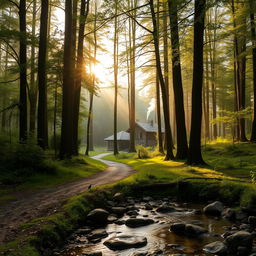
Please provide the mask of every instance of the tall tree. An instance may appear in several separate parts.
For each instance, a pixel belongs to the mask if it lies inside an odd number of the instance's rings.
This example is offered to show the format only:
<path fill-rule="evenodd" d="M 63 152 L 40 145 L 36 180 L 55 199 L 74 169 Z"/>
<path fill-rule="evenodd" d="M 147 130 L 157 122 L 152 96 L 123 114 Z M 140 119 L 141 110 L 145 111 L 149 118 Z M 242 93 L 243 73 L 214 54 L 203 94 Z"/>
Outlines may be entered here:
<path fill-rule="evenodd" d="M 79 121 L 80 101 L 81 87 L 82 79 L 82 75 L 84 71 L 84 38 L 85 24 L 89 11 L 89 5 L 90 1 L 88 0 L 82 0 L 80 10 L 79 24 L 78 43 L 77 52 L 76 73 L 75 79 L 74 98 L 74 124 L 73 122 L 74 128 L 74 153 L 78 155 L 78 127 Z"/>
<path fill-rule="evenodd" d="M 250 137 L 251 142 L 256 142 L 256 33 L 255 14 L 255 2 L 254 4 L 253 0 L 250 0 L 250 12 L 251 10 L 250 17 L 251 31 L 252 49 L 252 53 L 253 71 L 253 86 L 254 100 L 254 104 L 253 121 L 252 126 L 251 139 Z"/>
<path fill-rule="evenodd" d="M 20 78 L 20 90 L 19 109 L 20 113 L 19 120 L 19 138 L 21 142 L 22 142 L 26 141 L 27 137 L 27 46 L 26 39 L 27 41 L 26 24 L 26 0 L 20 0 L 19 9 L 19 22 L 20 36 L 20 40 L 19 45 L 20 43 L 19 54 Z"/>
<path fill-rule="evenodd" d="M 161 108 L 160 89 L 159 79 L 157 69 L 156 67 L 156 103 L 157 117 L 158 131 L 157 135 L 158 139 L 158 152 L 164 154 L 163 140 L 162 135 L 161 113 Z M 164 50 L 165 62 L 164 60 L 165 66 L 164 64 L 165 83 L 168 84 L 168 51 L 166 39 L 167 39 L 167 30 L 164 37 L 164 46 L 165 44 Z M 160 5 L 159 0 L 157 2 L 157 35 L 159 39 L 160 14 Z M 164 23 L 165 25 L 167 21 L 167 20 L 165 17 Z M 168 87 L 167 85 L 167 89 L 168 91 Z M 165 16 L 166 18 L 166 15 L 164 15 Z"/>
<path fill-rule="evenodd" d="M 172 58 L 173 83 L 175 106 L 176 125 L 177 129 L 177 150 L 176 159 L 186 159 L 188 154 L 187 138 L 185 121 L 184 100 L 181 71 L 180 54 L 180 45 L 179 38 L 178 21 L 177 8 L 177 4 L 176 0 L 168 0 L 169 8 L 170 25 L 171 31 Z"/>
<path fill-rule="evenodd" d="M 165 130 L 166 140 L 166 155 L 165 160 L 169 160 L 174 158 L 173 152 L 172 149 L 172 138 L 170 124 L 170 118 L 168 106 L 168 94 L 166 89 L 166 85 L 164 79 L 161 66 L 160 52 L 159 47 L 158 33 L 157 26 L 157 21 L 155 12 L 154 7 L 154 2 L 155 1 L 151 0 L 149 1 L 150 5 L 150 8 L 153 27 L 153 37 L 156 62 L 157 71 L 159 79 L 162 94 L 162 98 L 164 117 Z"/>
<path fill-rule="evenodd" d="M 115 156 L 116 155 L 118 154 L 117 130 L 117 104 L 118 86 L 118 15 L 117 17 L 118 11 L 118 0 L 115 0 L 115 9 L 114 28 L 114 86 L 115 90 L 114 95 L 114 146 L 113 150 Z"/>
<path fill-rule="evenodd" d="M 201 152 L 201 135 L 202 113 L 202 97 L 203 75 L 203 56 L 204 34 L 204 30 L 205 10 L 206 0 L 195 0 L 194 19 L 194 46 L 193 69 L 192 96 L 192 103 L 191 126 L 189 146 L 188 164 L 204 164 Z"/>
<path fill-rule="evenodd" d="M 89 92 L 90 93 L 89 110 L 88 114 L 87 131 L 87 136 L 86 155 L 89 155 L 89 149 L 90 151 L 93 147 L 92 142 L 92 127 L 93 109 L 93 104 L 95 89 L 95 73 L 92 73 L 91 76 L 92 77 L 91 86 L 92 87 Z M 93 57 L 94 61 L 93 65 L 95 65 L 95 63 L 97 55 L 97 29 L 96 31 L 97 25 L 97 1 L 95 1 L 94 9 L 94 26 L 93 30 L 94 30 L 93 34 L 94 44 Z"/>
<path fill-rule="evenodd" d="M 130 17 L 129 22 L 129 32 L 130 52 L 130 143 L 129 152 L 136 152 L 135 145 L 135 96 L 136 98 L 135 89 L 136 85 L 135 82 L 136 68 L 135 64 L 136 56 L 136 21 L 135 23 L 136 16 L 137 0 L 130 0 L 132 1 L 128 1 L 129 5 L 128 4 L 129 8 L 133 9 L 132 14 L 131 12 L 132 18 L 132 20 Z"/>
<path fill-rule="evenodd" d="M 62 111 L 62 119 L 61 134 L 60 157 L 62 159 L 71 157 L 73 153 L 73 117 L 74 95 L 74 85 L 73 72 L 74 74 L 73 66 L 71 61 L 73 57 L 72 55 L 73 51 L 72 42 L 72 31 L 73 27 L 72 24 L 73 18 L 72 9 L 73 11 L 72 4 L 72 0 L 65 0 L 65 25 L 64 48 L 64 57 L 63 80 L 63 88 Z"/>
<path fill-rule="evenodd" d="M 48 129 L 47 106 L 47 85 L 46 64 L 47 42 L 47 38 L 48 32 L 47 34 L 48 22 L 48 10 L 49 4 L 48 0 L 41 0 L 41 6 L 40 29 L 39 49 L 38 68 L 38 87 L 39 91 L 38 104 L 38 121 L 37 131 L 38 144 L 45 150 L 48 146 Z"/>
<path fill-rule="evenodd" d="M 35 133 L 36 117 L 36 112 L 37 98 L 38 92 L 37 85 L 35 80 L 36 70 L 35 60 L 36 48 L 36 37 L 37 13 L 37 0 L 34 0 L 33 3 L 32 23 L 32 31 L 31 54 L 31 58 L 30 63 L 31 61 L 30 70 L 31 74 L 30 75 L 30 80 L 29 99 L 30 105 L 29 126 L 29 130 L 31 136 Z"/>

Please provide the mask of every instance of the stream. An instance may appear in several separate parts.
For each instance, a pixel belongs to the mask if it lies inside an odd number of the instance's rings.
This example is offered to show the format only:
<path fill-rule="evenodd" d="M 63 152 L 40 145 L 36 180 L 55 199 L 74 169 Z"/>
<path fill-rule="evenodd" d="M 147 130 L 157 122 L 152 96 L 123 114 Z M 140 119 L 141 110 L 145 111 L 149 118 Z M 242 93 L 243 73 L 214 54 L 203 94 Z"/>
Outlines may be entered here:
<path fill-rule="evenodd" d="M 130 256 L 157 255 L 171 255 L 175 256 L 182 255 L 209 255 L 202 249 L 205 245 L 215 241 L 223 241 L 224 239 L 221 235 L 228 230 L 232 230 L 236 228 L 235 224 L 220 217 L 209 217 L 202 213 L 202 210 L 205 205 L 195 204 L 177 203 L 168 198 L 160 200 L 156 200 L 149 198 L 140 201 L 130 198 L 127 205 L 132 209 L 120 217 L 111 214 L 109 218 L 109 223 L 103 228 L 93 228 L 87 225 L 76 231 L 68 240 L 67 244 L 59 251 L 53 255 L 70 256 L 98 255 L 111 256 L 115 255 Z M 141 236 L 147 238 L 147 244 L 139 248 L 134 248 L 119 250 L 111 250 L 103 243 L 116 235 L 126 235 L 134 237 Z M 170 225 L 174 223 L 180 223 L 193 224 L 201 227 L 207 230 L 208 232 L 199 236 L 193 237 L 189 237 L 182 235 L 178 235 L 170 230 Z M 137 218 L 145 218 L 153 220 L 155 223 L 140 227 L 129 227 L 123 223 L 128 219 L 132 217 Z M 176 210 L 166 212 L 157 210 L 162 203 Z M 96 233 L 95 239 L 89 239 L 92 232 Z"/>

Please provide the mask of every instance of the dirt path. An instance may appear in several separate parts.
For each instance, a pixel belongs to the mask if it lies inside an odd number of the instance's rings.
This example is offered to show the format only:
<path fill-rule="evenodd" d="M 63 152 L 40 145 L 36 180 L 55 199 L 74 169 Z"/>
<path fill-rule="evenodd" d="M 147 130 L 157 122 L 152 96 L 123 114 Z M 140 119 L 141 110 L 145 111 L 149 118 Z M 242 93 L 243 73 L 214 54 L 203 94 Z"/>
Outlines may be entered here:
<path fill-rule="evenodd" d="M 89 185 L 95 186 L 100 185 L 109 184 L 122 179 L 131 175 L 135 171 L 129 166 L 124 164 L 100 159 L 103 157 L 111 153 L 104 153 L 91 158 L 101 161 L 109 166 L 107 169 L 92 176 L 62 185 L 54 188 L 46 189 L 35 192 L 28 192 L 17 194 L 15 201 L 11 201 L 2 206 L 0 210 L 0 245 L 9 240 L 13 240 L 18 234 L 18 227 L 23 224 L 35 218 L 49 215 L 57 211 L 58 208 L 62 205 L 64 200 L 81 193 L 87 190 Z"/>

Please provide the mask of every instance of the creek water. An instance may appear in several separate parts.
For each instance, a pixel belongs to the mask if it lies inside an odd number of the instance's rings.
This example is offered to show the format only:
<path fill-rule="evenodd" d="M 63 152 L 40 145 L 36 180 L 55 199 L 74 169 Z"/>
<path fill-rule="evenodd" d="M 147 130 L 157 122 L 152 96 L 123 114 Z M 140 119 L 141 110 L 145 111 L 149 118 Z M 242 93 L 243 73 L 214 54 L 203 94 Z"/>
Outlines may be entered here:
<path fill-rule="evenodd" d="M 203 206 L 198 204 L 175 204 L 176 211 L 168 213 L 157 213 L 154 208 L 151 210 L 145 210 L 144 208 L 145 203 L 136 203 L 135 206 L 139 208 L 138 217 L 144 217 L 153 219 L 155 223 L 147 226 L 136 228 L 130 228 L 125 225 L 120 225 L 113 223 L 107 225 L 105 229 L 109 236 L 96 243 L 91 243 L 87 241 L 86 236 L 79 235 L 75 240 L 69 239 L 69 243 L 61 250 L 58 255 L 65 256 L 77 256 L 86 255 L 86 253 L 97 252 L 102 252 L 102 256 L 113 256 L 117 255 L 128 256 L 139 255 L 139 253 L 149 253 L 146 255 L 155 255 L 159 252 L 159 255 L 168 255 L 172 256 L 181 255 L 209 255 L 203 251 L 204 245 L 216 241 L 221 241 L 224 239 L 220 236 L 225 232 L 225 227 L 230 227 L 234 224 L 221 218 L 209 217 L 201 213 Z M 141 248 L 128 249 L 120 251 L 113 251 L 109 249 L 102 243 L 106 240 L 118 234 L 137 236 L 143 236 L 147 238 L 147 245 Z M 202 227 L 208 230 L 208 233 L 199 237 L 193 238 L 177 235 L 170 231 L 170 224 L 180 222 L 194 224 Z M 130 217 L 125 215 L 118 220 L 124 220 Z M 154 203 L 155 206 L 158 203 Z"/>

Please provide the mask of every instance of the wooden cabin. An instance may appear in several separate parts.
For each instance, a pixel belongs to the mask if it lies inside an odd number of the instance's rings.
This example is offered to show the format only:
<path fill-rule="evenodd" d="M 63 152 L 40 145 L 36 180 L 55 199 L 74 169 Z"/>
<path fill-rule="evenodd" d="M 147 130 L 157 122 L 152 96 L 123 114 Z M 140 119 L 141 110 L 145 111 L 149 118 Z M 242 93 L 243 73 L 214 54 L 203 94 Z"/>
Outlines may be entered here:
<path fill-rule="evenodd" d="M 142 122 L 136 121 L 135 126 L 135 144 L 138 145 L 142 145 L 146 147 L 152 147 L 157 145 L 157 139 L 158 125 L 152 121 L 148 122 Z M 118 150 L 123 151 L 128 151 L 130 142 L 130 129 L 126 130 L 128 131 L 121 131 L 117 133 L 117 136 Z M 113 135 L 104 139 L 107 143 L 107 150 L 113 151 L 113 145 L 114 137 Z M 163 138 L 164 140 L 164 130 L 162 127 L 162 132 Z"/>

